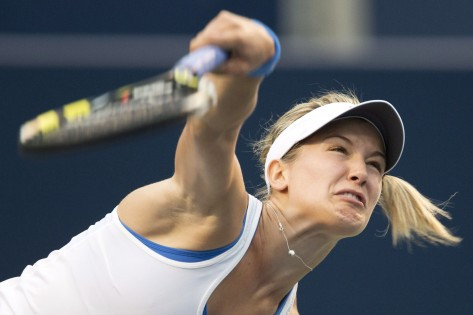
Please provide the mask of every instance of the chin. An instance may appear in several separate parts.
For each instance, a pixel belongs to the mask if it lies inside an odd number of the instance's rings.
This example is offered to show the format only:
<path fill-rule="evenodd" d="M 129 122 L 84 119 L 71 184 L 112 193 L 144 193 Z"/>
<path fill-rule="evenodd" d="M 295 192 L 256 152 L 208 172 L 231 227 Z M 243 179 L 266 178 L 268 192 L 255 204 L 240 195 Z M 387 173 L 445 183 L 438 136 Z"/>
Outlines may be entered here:
<path fill-rule="evenodd" d="M 359 213 L 359 212 L 352 209 L 345 209 L 337 211 L 337 221 L 336 226 L 337 234 L 343 237 L 351 237 L 359 235 L 365 228 L 368 222 L 364 215 Z"/>

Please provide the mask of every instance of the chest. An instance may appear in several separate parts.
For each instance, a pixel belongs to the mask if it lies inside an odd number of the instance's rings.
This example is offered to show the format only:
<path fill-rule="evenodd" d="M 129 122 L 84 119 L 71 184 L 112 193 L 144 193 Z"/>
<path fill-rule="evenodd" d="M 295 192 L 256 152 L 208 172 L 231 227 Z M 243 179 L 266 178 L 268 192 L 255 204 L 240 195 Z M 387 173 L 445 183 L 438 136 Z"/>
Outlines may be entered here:
<path fill-rule="evenodd" d="M 208 300 L 206 309 L 208 315 L 221 314 L 276 314 L 281 303 L 284 298 L 274 294 L 275 290 L 268 284 L 264 282 L 261 276 L 262 272 L 250 249 L 238 264 L 217 286 Z"/>

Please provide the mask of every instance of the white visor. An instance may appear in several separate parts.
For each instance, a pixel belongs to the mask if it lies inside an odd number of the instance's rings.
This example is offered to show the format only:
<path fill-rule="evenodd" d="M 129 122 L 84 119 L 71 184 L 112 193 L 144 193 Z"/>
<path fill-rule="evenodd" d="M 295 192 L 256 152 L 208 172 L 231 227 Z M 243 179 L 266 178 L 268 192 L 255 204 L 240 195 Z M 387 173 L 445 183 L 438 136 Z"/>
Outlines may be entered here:
<path fill-rule="evenodd" d="M 386 173 L 393 169 L 399 160 L 403 150 L 405 138 L 403 123 L 399 115 L 394 106 L 387 102 L 382 100 L 374 100 L 358 104 L 344 103 L 333 103 L 319 107 L 301 117 L 288 126 L 274 141 L 267 155 L 265 165 L 265 180 L 269 193 L 270 187 L 268 176 L 268 167 L 271 162 L 275 160 L 279 160 L 296 144 L 314 133 L 329 123 L 337 119 L 354 117 L 366 120 L 376 127 L 382 138 L 385 146 L 386 154 Z"/>

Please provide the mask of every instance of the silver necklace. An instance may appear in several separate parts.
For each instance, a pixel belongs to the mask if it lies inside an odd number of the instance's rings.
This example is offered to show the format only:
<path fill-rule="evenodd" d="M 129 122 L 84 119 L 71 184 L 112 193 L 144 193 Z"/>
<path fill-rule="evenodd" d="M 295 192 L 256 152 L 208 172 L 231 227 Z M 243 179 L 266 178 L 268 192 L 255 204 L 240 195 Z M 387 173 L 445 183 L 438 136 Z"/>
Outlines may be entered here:
<path fill-rule="evenodd" d="M 304 266 L 308 268 L 311 272 L 314 269 L 304 262 L 304 261 L 300 256 L 296 254 L 294 250 L 290 248 L 287 236 L 286 236 L 284 228 L 282 224 L 276 211 L 272 205 L 270 201 L 269 201 L 266 203 L 269 207 L 274 213 L 278 222 L 278 228 L 279 230 L 282 234 L 286 242 L 286 243 L 288 250 L 288 254 L 289 256 L 298 258 Z"/>

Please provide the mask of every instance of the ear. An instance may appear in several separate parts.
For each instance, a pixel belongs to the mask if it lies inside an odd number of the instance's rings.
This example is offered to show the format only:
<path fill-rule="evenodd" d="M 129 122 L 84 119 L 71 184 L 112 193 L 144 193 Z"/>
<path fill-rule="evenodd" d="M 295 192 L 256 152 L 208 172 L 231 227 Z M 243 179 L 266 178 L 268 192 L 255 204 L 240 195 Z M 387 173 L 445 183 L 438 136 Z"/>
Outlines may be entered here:
<path fill-rule="evenodd" d="M 268 179 L 272 190 L 282 191 L 288 188 L 288 177 L 287 166 L 282 161 L 278 160 L 273 160 L 268 166 Z"/>

